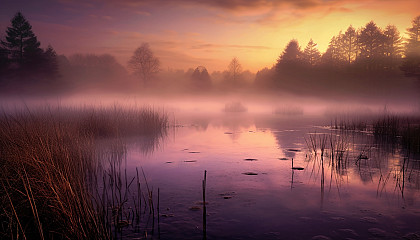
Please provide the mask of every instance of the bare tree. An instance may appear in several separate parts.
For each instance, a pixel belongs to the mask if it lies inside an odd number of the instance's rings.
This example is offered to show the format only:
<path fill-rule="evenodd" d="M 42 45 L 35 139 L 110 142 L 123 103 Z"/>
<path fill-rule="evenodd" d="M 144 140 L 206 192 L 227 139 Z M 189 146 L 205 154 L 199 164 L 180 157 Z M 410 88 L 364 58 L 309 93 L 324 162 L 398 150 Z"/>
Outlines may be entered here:
<path fill-rule="evenodd" d="M 235 56 L 230 63 L 228 67 L 228 69 L 234 83 L 236 83 L 237 82 L 242 71 L 242 67 L 237 58 Z"/>
<path fill-rule="evenodd" d="M 138 48 L 137 48 L 128 63 L 128 67 L 146 83 L 148 83 L 153 75 L 159 72 L 160 62 L 158 58 L 154 56 L 153 52 L 152 52 L 148 43 L 144 43 Z"/>

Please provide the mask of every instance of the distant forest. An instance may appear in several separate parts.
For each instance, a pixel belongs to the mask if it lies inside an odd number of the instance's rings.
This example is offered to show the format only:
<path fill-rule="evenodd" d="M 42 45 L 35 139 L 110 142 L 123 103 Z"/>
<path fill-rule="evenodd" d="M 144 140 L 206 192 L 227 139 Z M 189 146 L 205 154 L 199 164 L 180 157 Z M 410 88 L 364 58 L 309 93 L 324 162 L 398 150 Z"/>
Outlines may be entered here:
<path fill-rule="evenodd" d="M 407 29 L 408 39 L 403 39 L 398 29 L 393 25 L 389 25 L 383 30 L 372 21 L 358 29 L 351 26 L 331 38 L 327 50 L 322 54 L 317 48 L 317 44 L 311 39 L 303 49 L 297 40 L 292 39 L 287 45 L 272 67 L 262 69 L 255 74 L 242 69 L 239 59 L 233 58 L 224 72 L 216 71 L 210 74 L 204 66 L 195 66 L 188 70 L 162 70 L 159 59 L 153 52 L 148 44 L 144 43 L 136 49 L 126 67 L 120 64 L 113 55 L 75 54 L 70 56 L 58 55 L 51 45 L 43 50 L 28 20 L 19 11 L 11 20 L 10 25 L 1 38 L 0 51 L 0 91 L 13 94 L 38 93 L 42 94 L 72 92 L 84 90 L 101 90 L 125 92 L 143 92 L 152 90 L 156 92 L 233 92 L 238 91 L 253 92 L 288 93 L 323 96 L 386 96 L 390 93 L 402 95 L 419 92 L 420 68 L 420 16 L 413 19 L 411 27 Z"/>

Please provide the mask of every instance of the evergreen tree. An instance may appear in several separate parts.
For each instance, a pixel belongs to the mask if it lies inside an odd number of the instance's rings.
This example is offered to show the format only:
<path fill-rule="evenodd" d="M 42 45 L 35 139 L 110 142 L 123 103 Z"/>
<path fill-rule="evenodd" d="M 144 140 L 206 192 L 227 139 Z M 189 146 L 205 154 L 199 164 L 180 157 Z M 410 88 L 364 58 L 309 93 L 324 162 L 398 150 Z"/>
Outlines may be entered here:
<path fill-rule="evenodd" d="M 337 36 L 333 36 L 331 40 L 325 53 L 322 55 L 321 60 L 321 64 L 325 66 L 329 66 L 340 67 L 344 65 L 346 63 L 347 59 L 343 49 L 343 35 L 340 30 L 340 32 Z"/>
<path fill-rule="evenodd" d="M 383 58 L 385 54 L 384 53 L 384 47 L 385 37 L 380 28 L 378 28 L 376 24 L 371 20 L 362 30 L 358 38 L 360 50 L 360 54 L 358 58 L 363 65 L 368 69 L 375 69 L 382 65 Z"/>
<path fill-rule="evenodd" d="M 384 50 L 386 61 L 386 67 L 392 69 L 396 67 L 400 62 L 401 57 L 402 57 L 403 50 L 402 43 L 402 39 L 398 30 L 395 25 L 389 25 L 385 28 L 384 33 L 385 39 Z"/>
<path fill-rule="evenodd" d="M 8 51 L 0 45 L 0 81 L 5 74 L 7 72 L 9 63 L 8 56 Z"/>
<path fill-rule="evenodd" d="M 409 36 L 405 49 L 405 57 L 402 64 L 401 69 L 408 76 L 417 76 L 420 80 L 420 16 L 415 17 L 412 22 L 412 27 L 407 29 L 407 32 Z"/>
<path fill-rule="evenodd" d="M 196 87 L 202 90 L 208 90 L 208 89 L 211 85 L 211 79 L 209 74 L 208 73 L 207 69 L 203 66 L 198 66 L 194 71 L 191 76 L 191 79 L 194 87 Z"/>
<path fill-rule="evenodd" d="M 282 71 L 281 70 L 284 66 L 286 69 L 296 67 L 301 63 L 302 55 L 298 41 L 296 39 L 292 39 L 288 44 L 282 54 L 278 59 L 275 67 L 277 72 L 278 71 Z"/>
<path fill-rule="evenodd" d="M 350 25 L 346 31 L 342 36 L 342 51 L 346 59 L 347 63 L 351 63 L 355 61 L 356 58 L 358 53 L 357 38 L 357 33 L 355 29 Z"/>
<path fill-rule="evenodd" d="M 17 63 L 19 68 L 31 67 L 32 68 L 39 64 L 39 61 L 42 57 L 43 51 L 40 47 L 40 43 L 35 35 L 32 30 L 32 26 L 30 24 L 20 12 L 17 12 L 11 21 L 11 26 L 7 28 L 6 33 L 6 41 L 1 41 L 1 45 L 10 53 L 9 58 L 12 63 Z"/>
<path fill-rule="evenodd" d="M 320 52 L 319 51 L 316 46 L 318 45 L 312 41 L 314 40 L 310 39 L 302 55 L 303 59 L 303 61 L 311 66 L 313 66 L 319 63 L 321 56 Z"/>
<path fill-rule="evenodd" d="M 57 55 L 55 51 L 50 44 L 48 46 L 44 53 L 43 54 L 43 67 L 42 71 L 46 77 L 51 79 L 56 78 L 58 77 L 59 73 L 59 69 L 58 64 Z"/>

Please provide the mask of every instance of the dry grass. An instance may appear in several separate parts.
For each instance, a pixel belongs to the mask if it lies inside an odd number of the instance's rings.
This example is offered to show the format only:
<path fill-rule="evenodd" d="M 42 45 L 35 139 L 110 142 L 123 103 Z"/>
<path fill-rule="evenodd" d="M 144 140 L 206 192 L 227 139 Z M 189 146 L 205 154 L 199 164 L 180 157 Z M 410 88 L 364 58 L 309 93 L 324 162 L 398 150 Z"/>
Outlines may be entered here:
<path fill-rule="evenodd" d="M 105 221 L 104 208 L 95 198 L 98 185 L 98 173 L 104 154 L 99 152 L 98 141 L 105 138 L 111 139 L 139 135 L 148 135 L 155 139 L 164 134 L 167 124 L 166 117 L 156 113 L 151 109 L 125 109 L 115 106 L 111 108 L 47 108 L 31 111 L 27 110 L 11 113 L 3 113 L 0 120 L 0 239 L 106 239 L 111 238 L 111 232 Z"/>

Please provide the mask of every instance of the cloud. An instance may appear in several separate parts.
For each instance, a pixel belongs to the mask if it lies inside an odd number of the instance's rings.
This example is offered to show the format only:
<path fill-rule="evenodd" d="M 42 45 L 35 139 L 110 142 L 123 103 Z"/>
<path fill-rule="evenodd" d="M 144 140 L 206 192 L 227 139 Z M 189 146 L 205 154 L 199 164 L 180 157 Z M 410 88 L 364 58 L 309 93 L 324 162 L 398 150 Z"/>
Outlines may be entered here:
<path fill-rule="evenodd" d="M 146 16 L 151 16 L 151 13 L 146 11 L 136 10 L 133 12 L 137 15 Z"/>
<path fill-rule="evenodd" d="M 271 47 L 263 46 L 244 45 L 238 45 L 220 44 L 202 43 L 198 44 L 196 44 L 191 46 L 190 49 L 194 49 L 205 50 L 212 48 L 218 48 L 223 49 L 230 48 L 241 49 L 245 49 L 250 50 L 248 49 L 259 50 L 269 50 L 273 49 Z"/>
<path fill-rule="evenodd" d="M 231 10 L 246 9 L 264 7 L 272 7 L 284 5 L 284 4 L 293 6 L 297 8 L 309 8 L 317 6 L 324 3 L 326 1 L 318 0 L 232 0 L 228 1 L 224 0 L 145 0 L 141 1 L 135 0 L 120 0 L 117 4 L 134 7 L 142 7 L 154 5 L 160 5 L 164 4 L 169 5 L 178 5 L 182 4 L 201 5 L 213 7 L 222 9 Z M 109 0 L 109 2 L 115 2 L 110 0 Z"/>

